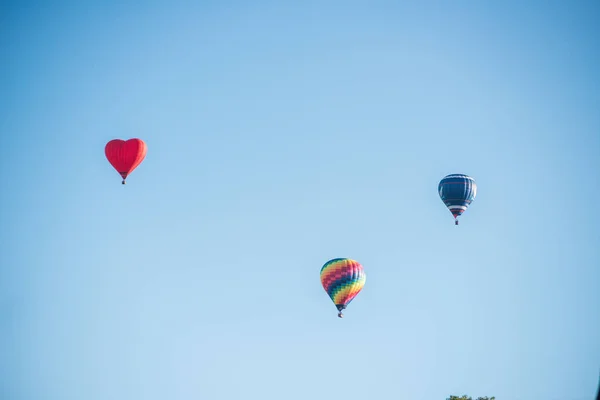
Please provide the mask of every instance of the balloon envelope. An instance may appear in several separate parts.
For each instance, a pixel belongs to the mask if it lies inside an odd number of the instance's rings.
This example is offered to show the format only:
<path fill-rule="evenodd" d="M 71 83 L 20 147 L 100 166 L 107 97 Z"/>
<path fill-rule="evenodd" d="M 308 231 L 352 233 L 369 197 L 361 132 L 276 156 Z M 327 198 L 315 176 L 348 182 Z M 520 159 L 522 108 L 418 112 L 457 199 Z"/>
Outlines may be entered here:
<path fill-rule="evenodd" d="M 320 273 L 320 277 L 323 287 L 338 309 L 340 311 L 346 307 L 358 294 L 362 289 L 366 281 L 366 275 L 361 264 L 354 260 L 346 258 L 337 258 L 329 261 L 322 266 Z"/>
<path fill-rule="evenodd" d="M 127 140 L 115 139 L 108 142 L 105 147 L 105 153 L 106 157 L 110 163 L 121 176 L 124 184 L 127 177 L 145 158 L 147 150 L 146 144 L 140 139 L 134 138 Z"/>
<path fill-rule="evenodd" d="M 438 191 L 441 199 L 453 215 L 455 219 L 463 213 L 465 212 L 476 196 L 477 186 L 473 178 L 467 175 L 461 174 L 451 174 L 443 178 L 438 185 Z"/>

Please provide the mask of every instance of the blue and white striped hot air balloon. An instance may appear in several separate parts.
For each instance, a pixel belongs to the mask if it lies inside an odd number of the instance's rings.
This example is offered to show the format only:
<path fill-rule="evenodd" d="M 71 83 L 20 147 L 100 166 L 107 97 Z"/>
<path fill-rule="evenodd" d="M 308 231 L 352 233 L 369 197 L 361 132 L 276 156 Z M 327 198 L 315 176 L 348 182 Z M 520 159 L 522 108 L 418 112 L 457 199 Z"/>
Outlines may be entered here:
<path fill-rule="evenodd" d="M 461 215 L 469 206 L 476 197 L 477 185 L 472 177 L 462 174 L 450 174 L 443 178 L 438 185 L 438 190 L 440 197 L 455 218 L 455 225 L 458 225 L 457 217 Z"/>

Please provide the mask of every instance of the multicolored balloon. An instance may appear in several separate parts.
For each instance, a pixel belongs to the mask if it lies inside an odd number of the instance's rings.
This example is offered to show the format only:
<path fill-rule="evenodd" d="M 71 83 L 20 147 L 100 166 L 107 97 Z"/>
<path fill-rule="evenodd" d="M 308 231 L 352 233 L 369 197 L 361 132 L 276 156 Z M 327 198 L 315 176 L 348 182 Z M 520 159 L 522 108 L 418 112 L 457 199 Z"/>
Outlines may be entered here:
<path fill-rule="evenodd" d="M 124 184 L 127 177 L 145 158 L 147 150 L 147 145 L 140 139 L 134 138 L 126 141 L 119 139 L 115 139 L 108 142 L 105 147 L 105 154 L 109 162 L 117 171 L 123 179 L 122 184 Z"/>
<path fill-rule="evenodd" d="M 338 317 L 343 318 L 342 311 L 358 294 L 362 289 L 366 281 L 366 275 L 361 264 L 354 260 L 346 258 L 337 258 L 329 261 L 322 266 L 320 273 L 320 277 L 323 287 L 332 300 L 339 311 Z"/>
<path fill-rule="evenodd" d="M 457 217 L 465 212 L 476 196 L 477 190 L 477 185 L 472 177 L 462 174 L 451 174 L 443 178 L 438 185 L 438 190 L 440 197 L 455 218 L 455 225 L 458 225 Z"/>

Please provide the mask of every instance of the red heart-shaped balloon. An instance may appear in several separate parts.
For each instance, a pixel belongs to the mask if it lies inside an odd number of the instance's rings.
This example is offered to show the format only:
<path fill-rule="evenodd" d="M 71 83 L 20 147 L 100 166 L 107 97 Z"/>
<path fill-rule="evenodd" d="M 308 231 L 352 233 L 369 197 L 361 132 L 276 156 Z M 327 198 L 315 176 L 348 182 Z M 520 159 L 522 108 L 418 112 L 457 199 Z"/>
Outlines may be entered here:
<path fill-rule="evenodd" d="M 121 175 L 123 179 L 122 183 L 125 184 L 125 180 L 130 173 L 143 161 L 146 155 L 147 148 L 145 143 L 140 139 L 134 138 L 126 141 L 119 139 L 112 140 L 105 145 L 105 154 L 109 162 L 117 171 Z"/>

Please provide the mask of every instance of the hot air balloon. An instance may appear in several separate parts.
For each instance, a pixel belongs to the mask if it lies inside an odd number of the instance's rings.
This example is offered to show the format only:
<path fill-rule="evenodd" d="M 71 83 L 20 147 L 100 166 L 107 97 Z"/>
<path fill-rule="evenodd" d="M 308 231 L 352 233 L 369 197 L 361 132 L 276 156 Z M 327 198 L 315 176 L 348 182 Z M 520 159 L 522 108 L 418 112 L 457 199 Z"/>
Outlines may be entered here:
<path fill-rule="evenodd" d="M 147 145 L 140 139 L 134 138 L 126 141 L 119 139 L 115 139 L 108 142 L 105 147 L 105 153 L 106 157 L 110 163 L 117 171 L 123 179 L 121 184 L 124 184 L 127 177 L 145 158 L 147 150 Z"/>
<path fill-rule="evenodd" d="M 337 258 L 329 261 L 322 266 L 320 273 L 320 277 L 323 287 L 338 309 L 338 317 L 343 318 L 342 311 L 358 294 L 362 289 L 366 281 L 366 275 L 361 264 L 356 261 L 346 258 Z"/>
<path fill-rule="evenodd" d="M 475 198 L 477 190 L 477 185 L 472 177 L 462 174 L 451 174 L 443 178 L 438 185 L 438 190 L 440 197 L 455 218 L 455 225 L 458 225 L 458 216 L 465 212 Z"/>

